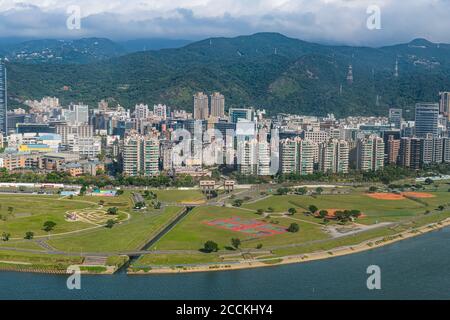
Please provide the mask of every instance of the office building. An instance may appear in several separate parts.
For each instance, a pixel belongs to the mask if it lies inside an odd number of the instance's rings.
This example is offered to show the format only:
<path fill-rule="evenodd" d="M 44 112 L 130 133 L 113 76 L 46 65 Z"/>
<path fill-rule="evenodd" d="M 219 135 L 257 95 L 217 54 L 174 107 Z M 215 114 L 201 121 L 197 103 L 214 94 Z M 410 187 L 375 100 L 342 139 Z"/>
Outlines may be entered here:
<path fill-rule="evenodd" d="M 254 109 L 238 108 L 230 108 L 229 111 L 229 121 L 232 123 L 237 123 L 240 119 L 249 121 L 253 121 L 254 119 L 255 113 Z"/>
<path fill-rule="evenodd" d="M 416 105 L 415 120 L 415 132 L 417 137 L 422 138 L 426 138 L 427 134 L 431 134 L 435 137 L 439 136 L 438 135 L 439 113 L 439 105 L 432 103 L 420 103 Z"/>
<path fill-rule="evenodd" d="M 390 109 L 389 110 L 389 123 L 395 125 L 393 126 L 397 129 L 401 129 L 401 128 L 403 113 L 402 109 L 392 108 Z"/>
<path fill-rule="evenodd" d="M 73 125 L 88 124 L 89 120 L 89 107 L 86 105 L 71 105 L 68 109 L 64 109 L 62 113 L 62 114 L 64 118 L 67 122 L 68 124 Z"/>

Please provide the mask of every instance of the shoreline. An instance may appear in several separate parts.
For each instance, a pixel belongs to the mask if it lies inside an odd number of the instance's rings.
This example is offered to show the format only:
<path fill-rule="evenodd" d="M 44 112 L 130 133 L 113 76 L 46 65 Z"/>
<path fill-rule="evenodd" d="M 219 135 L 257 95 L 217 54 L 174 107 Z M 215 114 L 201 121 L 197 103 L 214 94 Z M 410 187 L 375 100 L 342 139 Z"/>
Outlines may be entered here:
<path fill-rule="evenodd" d="M 374 249 L 379 248 L 398 242 L 416 237 L 431 232 L 443 229 L 450 226 L 450 217 L 441 221 L 428 224 L 417 228 L 404 231 L 394 235 L 370 239 L 354 245 L 338 247 L 325 251 L 317 251 L 305 254 L 300 254 L 256 260 L 225 264 L 227 263 L 192 266 L 188 267 L 183 266 L 179 267 L 174 266 L 166 267 L 154 268 L 150 266 L 151 270 L 145 271 L 132 271 L 128 269 L 127 274 L 132 275 L 148 275 L 169 274 L 192 273 L 228 271 L 269 267 L 274 267 L 284 265 L 322 260 L 359 253 Z"/>
<path fill-rule="evenodd" d="M 450 217 L 441 221 L 432 223 L 408 230 L 389 236 L 373 238 L 354 245 L 343 246 L 324 251 L 316 251 L 309 253 L 289 255 L 286 256 L 252 260 L 232 262 L 214 263 L 192 266 L 175 265 L 171 266 L 149 266 L 145 270 L 133 271 L 130 265 L 126 272 L 129 275 L 155 275 L 170 274 L 193 273 L 211 272 L 228 271 L 260 268 L 267 267 L 275 267 L 284 265 L 309 262 L 334 258 L 363 252 L 374 249 L 383 247 L 394 243 L 413 238 L 430 232 L 437 231 L 450 226 Z M 26 268 L 29 264 L 17 264 L 10 262 L 3 261 L 0 265 L 0 271 L 13 272 L 63 275 L 68 274 L 66 270 L 50 269 L 36 267 Z M 82 270 L 82 274 L 91 275 L 113 275 L 121 268 L 105 266 L 106 270 L 102 272 L 93 272 L 89 270 Z"/>

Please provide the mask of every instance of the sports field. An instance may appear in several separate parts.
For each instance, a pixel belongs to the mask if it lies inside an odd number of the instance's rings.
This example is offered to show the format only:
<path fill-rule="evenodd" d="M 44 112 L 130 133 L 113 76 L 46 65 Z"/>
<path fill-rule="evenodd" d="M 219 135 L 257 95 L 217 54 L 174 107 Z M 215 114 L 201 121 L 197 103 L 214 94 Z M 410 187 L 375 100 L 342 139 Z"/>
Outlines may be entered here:
<path fill-rule="evenodd" d="M 243 205 L 244 208 L 255 210 L 261 209 L 266 210 L 272 208 L 275 213 L 280 213 L 287 212 L 289 208 L 294 208 L 299 212 L 296 216 L 304 216 L 303 213 L 308 211 L 309 205 L 314 205 L 320 210 L 328 210 L 338 208 L 342 210 L 359 210 L 366 216 L 357 221 L 363 224 L 372 224 L 378 222 L 390 222 L 397 221 L 424 213 L 425 211 L 435 209 L 436 206 L 450 202 L 450 193 L 446 192 L 425 192 L 426 197 L 415 198 L 413 194 L 406 194 L 408 197 L 400 195 L 388 194 L 383 199 L 377 194 L 375 199 L 373 194 L 359 192 L 346 195 L 329 195 L 307 196 L 294 195 L 278 196 L 272 196 L 258 202 Z"/>
<path fill-rule="evenodd" d="M 280 245 L 328 238 L 329 236 L 322 231 L 322 226 L 316 224 L 285 218 L 264 218 L 258 215 L 253 212 L 241 209 L 221 207 L 212 207 L 207 206 L 196 208 L 182 221 L 172 230 L 167 234 L 157 243 L 150 249 L 167 250 L 197 250 L 201 249 L 206 241 L 211 240 L 215 241 L 221 249 L 225 249 L 231 246 L 231 238 L 239 238 L 242 242 L 242 248 L 255 248 L 259 243 L 264 246 L 273 245 Z M 220 227 L 216 225 L 228 220 L 236 223 L 239 219 L 241 224 L 250 221 L 254 224 L 259 223 L 263 225 L 283 231 L 269 236 L 243 232 L 240 230 L 235 230 L 231 227 Z M 300 230 L 298 233 L 290 233 L 285 231 L 291 223 L 298 223 Z"/>

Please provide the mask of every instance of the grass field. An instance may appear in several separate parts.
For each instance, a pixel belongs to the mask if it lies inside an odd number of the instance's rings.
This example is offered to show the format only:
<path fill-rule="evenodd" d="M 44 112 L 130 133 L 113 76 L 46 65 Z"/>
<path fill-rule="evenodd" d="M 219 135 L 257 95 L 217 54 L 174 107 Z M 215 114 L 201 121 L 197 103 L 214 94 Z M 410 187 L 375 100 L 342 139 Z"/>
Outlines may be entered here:
<path fill-rule="evenodd" d="M 0 213 L 3 219 L 0 219 L 0 233 L 6 232 L 11 234 L 11 238 L 23 238 L 27 231 L 32 231 L 36 236 L 48 234 L 42 229 L 44 222 L 51 220 L 56 223 L 56 227 L 51 232 L 52 234 L 69 232 L 86 228 L 91 227 L 91 224 L 82 222 L 69 222 L 65 220 L 65 213 L 69 210 L 78 210 L 99 207 L 95 203 L 66 199 L 60 199 L 56 196 L 36 196 L 14 195 L 0 195 Z"/>
<path fill-rule="evenodd" d="M 50 245 L 60 250 L 71 252 L 115 252 L 127 250 L 135 250 L 165 225 L 173 219 L 183 209 L 178 207 L 166 207 L 163 212 L 156 212 L 148 214 L 133 213 L 130 220 L 115 226 L 111 229 L 103 228 L 74 235 L 54 238 L 48 241 Z"/>
<path fill-rule="evenodd" d="M 286 228 L 293 222 L 299 223 L 300 228 L 300 232 L 296 233 L 286 233 L 272 236 L 257 238 L 253 238 L 249 235 L 242 232 L 222 229 L 214 226 L 207 225 L 204 223 L 212 220 L 225 218 L 238 217 L 249 220 L 256 220 L 263 221 L 263 218 L 254 213 L 239 209 L 234 208 L 214 207 L 197 207 L 189 215 L 172 230 L 161 239 L 152 249 L 164 250 L 181 249 L 197 250 L 201 249 L 206 241 L 211 240 L 219 244 L 220 250 L 230 246 L 230 242 L 232 238 L 241 238 L 243 248 L 254 248 L 259 244 L 266 246 L 280 245 L 299 242 L 323 239 L 329 237 L 321 230 L 321 226 L 313 224 L 285 219 L 267 219 L 267 222 L 279 223 L 278 226 Z"/>
<path fill-rule="evenodd" d="M 359 222 L 365 224 L 372 224 L 376 222 L 389 222 L 398 221 L 408 217 L 412 217 L 443 204 L 450 202 L 450 193 L 446 192 L 433 192 L 434 198 L 428 198 L 415 201 L 411 199 L 393 200 L 382 200 L 370 198 L 365 193 L 357 193 L 345 195 L 334 195 L 306 196 L 293 195 L 279 196 L 273 196 L 254 203 L 242 205 L 245 208 L 255 210 L 261 209 L 266 210 L 270 207 L 277 213 L 286 212 L 290 208 L 295 208 L 300 212 L 307 212 L 310 205 L 314 205 L 321 210 L 333 209 L 352 210 L 359 210 L 365 214 L 366 218 L 359 219 Z"/>
<path fill-rule="evenodd" d="M 158 200 L 163 202 L 170 203 L 185 203 L 202 201 L 206 200 L 203 194 L 200 190 L 149 190 L 156 193 L 158 197 Z"/>

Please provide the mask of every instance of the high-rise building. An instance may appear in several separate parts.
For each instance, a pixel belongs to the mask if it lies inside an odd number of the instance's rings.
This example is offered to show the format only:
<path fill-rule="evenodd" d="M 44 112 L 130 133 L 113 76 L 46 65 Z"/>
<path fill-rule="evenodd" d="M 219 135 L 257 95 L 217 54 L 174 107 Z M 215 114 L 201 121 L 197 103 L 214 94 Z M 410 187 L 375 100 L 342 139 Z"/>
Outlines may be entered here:
<path fill-rule="evenodd" d="M 415 132 L 417 137 L 422 138 L 426 138 L 427 134 L 431 134 L 435 137 L 438 136 L 439 112 L 439 105 L 434 103 L 420 103 L 416 105 L 415 120 Z"/>
<path fill-rule="evenodd" d="M 401 129 L 402 119 L 402 109 L 395 108 L 391 108 L 390 110 L 389 108 L 389 122 L 394 125 L 396 129 Z"/>
<path fill-rule="evenodd" d="M 440 99 L 440 103 L 439 105 L 440 113 L 445 115 L 449 120 L 450 118 L 450 92 L 441 92 L 439 93 Z"/>
<path fill-rule="evenodd" d="M 401 137 L 399 156 L 399 164 L 404 167 L 416 170 L 420 169 L 421 155 L 421 142 L 419 138 Z"/>
<path fill-rule="evenodd" d="M 153 110 L 155 116 L 159 117 L 163 120 L 166 120 L 167 118 L 167 106 L 162 104 L 157 104 L 159 105 L 154 105 Z"/>
<path fill-rule="evenodd" d="M 142 104 L 140 104 L 135 106 L 135 110 L 134 112 L 136 119 L 145 119 L 149 117 L 150 113 L 148 105 Z"/>
<path fill-rule="evenodd" d="M 302 139 L 298 137 L 293 139 L 288 138 L 280 141 L 280 174 L 296 174 L 305 175 L 312 174 L 314 169 L 314 156 L 315 144 L 311 141 Z"/>
<path fill-rule="evenodd" d="M 153 176 L 159 174 L 159 140 L 151 136 L 144 136 L 136 134 L 132 134 L 125 138 L 124 142 L 122 158 L 123 166 L 123 174 L 131 176 L 137 176 L 141 175 L 146 176 Z"/>
<path fill-rule="evenodd" d="M 200 92 L 194 95 L 194 119 L 197 120 L 204 120 L 208 118 L 209 116 L 209 105 L 208 96 L 202 92 Z"/>
<path fill-rule="evenodd" d="M 221 94 L 219 92 L 215 92 L 215 93 L 211 95 L 211 116 L 214 117 L 223 118 L 225 114 L 225 97 Z"/>
<path fill-rule="evenodd" d="M 443 141 L 443 162 L 446 163 L 450 163 L 450 138 L 446 137 L 442 139 Z"/>
<path fill-rule="evenodd" d="M 391 165 L 393 165 L 397 164 L 399 160 L 400 144 L 401 144 L 400 139 L 395 139 L 393 135 L 389 135 L 387 143 L 387 163 Z"/>
<path fill-rule="evenodd" d="M 142 146 L 143 170 L 143 176 L 154 176 L 159 174 L 159 140 L 156 138 L 145 136 L 142 141 Z"/>
<path fill-rule="evenodd" d="M 258 144 L 258 175 L 263 176 L 269 176 L 270 174 L 270 160 L 271 162 L 270 155 L 271 157 L 270 150 L 270 146 L 269 142 L 260 140 Z"/>
<path fill-rule="evenodd" d="M 63 115 L 65 119 L 69 124 L 74 125 L 87 124 L 89 121 L 89 107 L 86 105 L 70 105 L 68 109 L 63 110 Z"/>
<path fill-rule="evenodd" d="M 421 166 L 437 163 L 442 163 L 443 159 L 443 140 L 440 138 L 435 138 L 430 134 L 425 138 L 421 140 Z"/>
<path fill-rule="evenodd" d="M 242 140 L 237 142 L 236 154 L 237 162 L 237 168 L 240 174 L 247 175 L 257 175 L 258 159 L 258 143 L 257 139 L 252 139 L 250 140 Z"/>
<path fill-rule="evenodd" d="M 331 139 L 327 142 L 323 143 L 319 145 L 319 170 L 326 173 L 348 173 L 349 163 L 349 147 L 348 143 L 344 140 Z"/>
<path fill-rule="evenodd" d="M 363 171 L 375 171 L 384 168 L 384 151 L 385 147 L 383 139 L 375 135 L 371 135 L 364 138 L 358 139 L 357 144 L 357 169 Z"/>
<path fill-rule="evenodd" d="M 0 132 L 7 133 L 7 73 L 5 64 L 3 64 L 0 60 Z"/>

